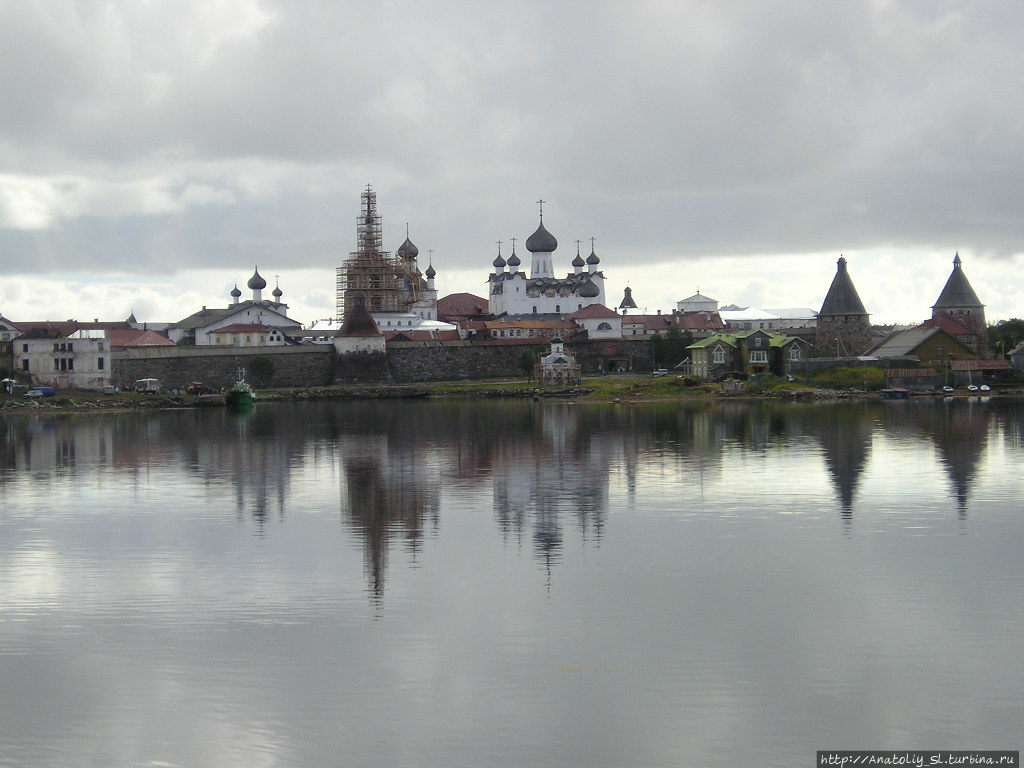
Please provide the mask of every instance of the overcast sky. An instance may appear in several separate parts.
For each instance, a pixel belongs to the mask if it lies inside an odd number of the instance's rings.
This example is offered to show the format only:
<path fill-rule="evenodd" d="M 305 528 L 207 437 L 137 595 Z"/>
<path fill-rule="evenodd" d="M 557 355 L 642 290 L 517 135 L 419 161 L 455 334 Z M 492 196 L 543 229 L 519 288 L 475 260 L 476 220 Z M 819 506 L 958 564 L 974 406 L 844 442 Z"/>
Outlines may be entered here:
<path fill-rule="evenodd" d="M 133 308 L 140 320 L 173 321 L 205 305 L 224 305 L 233 282 L 243 285 L 256 263 L 267 280 L 279 277 L 293 316 L 304 323 L 334 314 L 334 269 L 354 246 L 359 192 L 368 181 L 377 189 L 387 249 L 402 243 L 406 221 L 422 256 L 433 249 L 439 291 L 483 293 L 497 241 L 528 237 L 537 224 L 537 198 L 545 198 L 545 222 L 560 241 L 555 270 L 568 271 L 576 240 L 594 237 L 614 301 L 628 283 L 641 306 L 666 309 L 698 288 L 725 303 L 819 308 L 841 252 L 874 320 L 909 322 L 927 317 L 957 250 L 991 320 L 1023 314 L 1024 106 L 1024 2 L 959 2 L 765 2 L 322 2 L 238 0 L 79 2 L 0 0 L 0 311 L 10 319 L 124 317 Z"/>

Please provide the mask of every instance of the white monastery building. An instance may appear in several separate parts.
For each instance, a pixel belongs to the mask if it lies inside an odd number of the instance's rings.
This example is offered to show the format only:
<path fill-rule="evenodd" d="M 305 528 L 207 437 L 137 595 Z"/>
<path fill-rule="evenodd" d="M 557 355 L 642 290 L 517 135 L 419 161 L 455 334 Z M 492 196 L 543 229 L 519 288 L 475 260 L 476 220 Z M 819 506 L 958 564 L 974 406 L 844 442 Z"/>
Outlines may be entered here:
<path fill-rule="evenodd" d="M 530 274 L 520 270 L 521 261 L 516 253 L 514 239 L 511 256 L 506 261 L 502 256 L 500 242 L 497 256 L 492 263 L 494 271 L 489 277 L 489 310 L 494 315 L 558 314 L 567 315 L 593 304 L 605 304 L 605 277 L 598 268 L 600 261 L 593 248 L 585 260 L 578 251 L 572 262 L 573 271 L 561 279 L 554 276 L 554 253 L 558 246 L 558 240 L 544 227 L 543 210 L 541 206 L 540 225 L 526 241 L 526 247 L 531 255 Z"/>
<path fill-rule="evenodd" d="M 210 309 L 203 307 L 200 311 L 166 327 L 169 340 L 180 345 L 243 346 L 271 346 L 302 335 L 302 328 L 299 322 L 287 316 L 288 305 L 281 301 L 283 293 L 278 285 L 274 288 L 271 300 L 262 299 L 262 291 L 268 285 L 256 269 L 246 285 L 252 292 L 252 299 L 244 301 L 239 300 L 242 294 L 236 285 L 230 293 L 233 302 L 228 307 Z"/>

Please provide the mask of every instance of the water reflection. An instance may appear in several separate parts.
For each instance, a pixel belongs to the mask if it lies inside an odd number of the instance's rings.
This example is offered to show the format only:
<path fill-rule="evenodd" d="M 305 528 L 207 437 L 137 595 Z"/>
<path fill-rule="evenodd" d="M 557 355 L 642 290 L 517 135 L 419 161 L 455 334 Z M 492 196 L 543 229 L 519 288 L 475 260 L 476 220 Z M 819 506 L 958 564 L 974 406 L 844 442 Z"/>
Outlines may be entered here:
<path fill-rule="evenodd" d="M 755 404 L 739 402 L 635 407 L 583 406 L 560 403 L 360 403 L 263 406 L 244 416 L 219 410 L 93 415 L 26 415 L 3 419 L 0 492 L 6 499 L 30 479 L 37 492 L 71 477 L 114 475 L 138 485 L 151 475 L 179 469 L 195 478 L 207 494 L 230 502 L 238 518 L 255 524 L 255 533 L 265 536 L 269 520 L 285 521 L 296 478 L 334 466 L 343 524 L 362 546 L 368 590 L 379 600 L 384 594 L 389 552 L 398 546 L 416 561 L 424 535 L 437 531 L 442 511 L 442 488 L 487 492 L 497 530 L 505 540 L 525 544 L 548 572 L 562 560 L 568 526 L 585 547 L 599 547 L 607 525 L 613 477 L 625 492 L 619 507 L 629 509 L 645 489 L 672 485 L 685 500 L 676 507 L 679 513 L 700 512 L 707 498 L 739 500 L 762 486 L 785 507 L 796 509 L 799 493 L 824 476 L 834 489 L 839 518 L 850 524 L 879 440 L 888 446 L 933 444 L 936 462 L 947 474 L 958 515 L 967 518 L 972 485 L 984 463 L 989 433 L 999 429 L 1020 446 L 1020 413 L 989 403 L 955 401 L 832 405 Z M 751 461 L 771 456 L 773 476 L 751 476 Z M 776 489 L 789 486 L 794 497 L 787 503 Z"/>
<path fill-rule="evenodd" d="M 87 760 L 102 765 L 318 765 L 415 766 L 554 766 L 806 764 L 822 743 L 887 743 L 895 732 L 913 743 L 1006 743 L 1019 733 L 1023 570 L 1020 562 L 1019 465 L 1024 453 L 1024 407 L 1004 403 L 910 403 L 793 404 L 728 402 L 631 406 L 548 403 L 320 403 L 261 407 L 241 418 L 219 411 L 3 416 L 0 450 L 0 687 L 19 694 L 0 698 L 0 764 L 63 768 Z M 959 701 L 972 717 L 950 717 L 948 702 Z"/>

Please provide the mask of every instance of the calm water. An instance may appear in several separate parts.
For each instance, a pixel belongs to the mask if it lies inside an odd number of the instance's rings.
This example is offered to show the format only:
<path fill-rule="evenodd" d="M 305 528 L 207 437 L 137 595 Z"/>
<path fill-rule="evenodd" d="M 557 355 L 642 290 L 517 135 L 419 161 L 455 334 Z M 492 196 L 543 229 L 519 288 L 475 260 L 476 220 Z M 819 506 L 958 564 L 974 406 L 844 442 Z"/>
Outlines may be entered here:
<path fill-rule="evenodd" d="M 973 402 L 792 406 L 587 406 L 552 403 L 423 403 L 263 404 L 245 418 L 218 410 L 109 415 L 4 417 L 0 465 L 0 766 L 71 766 L 579 766 L 812 765 L 816 748 L 1019 748 L 1024 712 L 1024 521 L 1021 509 L 1024 407 Z"/>

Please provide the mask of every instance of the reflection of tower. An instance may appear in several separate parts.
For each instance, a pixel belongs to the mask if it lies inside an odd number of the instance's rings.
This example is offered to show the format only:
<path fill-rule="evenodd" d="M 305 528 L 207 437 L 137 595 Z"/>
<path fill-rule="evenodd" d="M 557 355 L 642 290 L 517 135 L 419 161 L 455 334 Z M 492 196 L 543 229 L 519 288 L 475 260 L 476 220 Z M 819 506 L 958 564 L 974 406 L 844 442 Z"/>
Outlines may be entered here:
<path fill-rule="evenodd" d="M 496 456 L 492 472 L 494 511 L 503 534 L 522 538 L 528 531 L 534 554 L 543 564 L 549 575 L 552 567 L 560 561 L 564 544 L 564 518 L 574 518 L 582 539 L 599 542 L 608 505 L 609 470 L 613 452 L 622 451 L 622 437 L 617 430 L 603 430 L 593 421 L 603 417 L 598 413 L 561 404 L 547 404 L 532 411 L 538 422 L 533 429 L 518 428 L 503 441 Z"/>
<path fill-rule="evenodd" d="M 952 485 L 952 489 L 956 496 L 958 513 L 961 518 L 966 518 L 970 490 L 986 447 L 988 424 L 985 411 L 979 404 L 969 403 L 951 403 L 951 405 L 922 410 L 915 420 L 923 432 L 934 442 Z"/>
<path fill-rule="evenodd" d="M 810 429 L 816 431 L 822 447 L 826 466 L 839 498 L 843 518 L 848 521 L 852 516 L 852 508 L 859 481 L 871 452 L 872 424 L 862 407 L 831 407 L 814 412 L 813 419 L 808 425 Z"/>
<path fill-rule="evenodd" d="M 371 595 L 378 601 L 383 598 L 388 557 L 392 541 L 404 541 L 407 550 L 415 556 L 421 546 L 425 521 L 437 519 L 439 508 L 438 483 L 427 476 L 422 462 L 417 462 L 414 446 L 400 447 L 392 451 L 385 437 L 374 441 L 367 447 L 365 439 L 359 448 L 354 447 L 343 457 L 348 524 L 362 538 L 365 570 Z"/>

